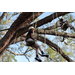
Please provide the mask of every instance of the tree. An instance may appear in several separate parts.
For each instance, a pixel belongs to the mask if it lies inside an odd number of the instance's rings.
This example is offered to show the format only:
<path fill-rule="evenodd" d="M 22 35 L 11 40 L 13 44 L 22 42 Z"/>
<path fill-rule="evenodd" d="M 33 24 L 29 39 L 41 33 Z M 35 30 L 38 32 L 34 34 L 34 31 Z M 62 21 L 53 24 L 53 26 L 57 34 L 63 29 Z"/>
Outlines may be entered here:
<path fill-rule="evenodd" d="M 32 25 L 35 26 L 36 23 L 32 24 L 29 23 L 32 22 L 33 17 L 32 17 L 32 12 L 29 12 L 29 13 L 26 12 L 26 13 L 21 13 L 19 16 L 13 23 L 9 29 L 6 29 L 8 30 L 4 37 L 0 40 L 0 56 L 2 56 L 3 53 L 5 52 L 8 46 L 11 44 L 13 44 L 14 41 L 16 37 L 16 41 L 15 41 L 16 43 L 21 41 L 24 41 L 25 40 L 25 38 L 23 38 L 23 36 L 25 37 L 26 34 L 25 34 L 27 32 L 27 29 L 31 26 L 32 26 Z M 69 12 L 57 12 L 58 15 L 57 16 L 55 16 L 56 15 L 56 13 L 54 13 L 38 21 L 37 21 L 37 27 L 39 27 L 42 26 L 43 24 L 46 24 L 46 23 L 50 22 L 56 18 L 62 16 L 69 13 Z M 60 47 L 53 43 L 54 43 L 47 39 L 47 42 L 45 43 L 50 46 L 51 49 L 51 48 L 56 51 L 59 52 L 63 58 L 64 57 L 67 61 L 74 61 L 71 59 L 62 50 Z M 39 41 L 42 41 L 43 43 L 44 37 L 38 36 L 38 38 L 37 38 Z M 38 15 L 37 12 L 35 13 L 36 16 L 35 16 L 35 18 L 38 17 Z M 53 33 L 53 35 L 57 36 L 55 35 L 57 32 L 55 32 L 55 34 Z M 39 15 L 41 15 L 43 13 L 39 12 L 40 14 Z M 21 55 L 24 55 L 25 54 L 25 52 L 22 54 Z M 52 35 L 52 33 L 49 33 L 50 35 Z M 38 34 L 40 34 L 38 30 Z M 54 18 L 53 18 L 53 15 L 54 15 Z M 53 31 L 50 31 L 50 32 L 53 32 Z M 44 34 L 43 32 L 42 34 Z M 63 34 L 61 36 L 63 36 Z M 69 37 L 69 35 L 67 35 Z M 11 53 L 13 53 L 12 51 Z M 22 34 L 25 34 L 25 35 Z M 32 18 L 30 19 L 30 18 Z M 21 19 L 23 19 L 21 20 Z M 23 26 L 21 27 L 21 26 Z M 29 24 L 30 24 L 30 25 Z M 25 27 L 24 27 L 25 26 Z M 47 34 L 47 33 L 46 33 Z M 22 35 L 22 36 L 21 35 Z M 60 35 L 59 35 L 60 36 Z M 71 36 L 70 36 L 71 37 Z M 54 48 L 54 49 L 53 48 Z"/>

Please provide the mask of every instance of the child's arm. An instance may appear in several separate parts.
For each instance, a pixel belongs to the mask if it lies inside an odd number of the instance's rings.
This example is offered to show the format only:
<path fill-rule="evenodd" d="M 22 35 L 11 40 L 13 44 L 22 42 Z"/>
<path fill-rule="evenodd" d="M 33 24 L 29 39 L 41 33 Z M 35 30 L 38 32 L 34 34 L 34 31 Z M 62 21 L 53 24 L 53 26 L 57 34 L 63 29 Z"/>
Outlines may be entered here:
<path fill-rule="evenodd" d="M 31 33 L 31 37 L 34 41 L 36 39 L 33 37 L 33 33 Z"/>

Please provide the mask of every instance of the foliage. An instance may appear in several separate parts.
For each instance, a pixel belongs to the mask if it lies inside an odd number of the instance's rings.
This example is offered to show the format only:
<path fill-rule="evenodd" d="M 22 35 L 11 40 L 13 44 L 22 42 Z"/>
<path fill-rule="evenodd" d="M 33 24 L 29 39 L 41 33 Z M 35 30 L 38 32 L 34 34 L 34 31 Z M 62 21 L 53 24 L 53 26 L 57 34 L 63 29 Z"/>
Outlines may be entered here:
<path fill-rule="evenodd" d="M 5 51 L 3 55 L 2 56 L 2 60 L 1 58 L 0 62 L 17 62 L 17 61 L 14 55 L 6 51 L 6 53 Z"/>
<path fill-rule="evenodd" d="M 55 62 L 66 62 L 66 60 L 57 52 L 53 50 L 49 47 L 47 49 L 47 54 L 49 54 L 52 59 L 53 57 L 53 59 L 57 61 Z M 70 51 L 68 52 L 67 50 L 63 50 L 63 52 L 69 56 L 73 56 L 72 52 Z M 47 61 L 51 61 L 53 60 L 47 59 Z"/>

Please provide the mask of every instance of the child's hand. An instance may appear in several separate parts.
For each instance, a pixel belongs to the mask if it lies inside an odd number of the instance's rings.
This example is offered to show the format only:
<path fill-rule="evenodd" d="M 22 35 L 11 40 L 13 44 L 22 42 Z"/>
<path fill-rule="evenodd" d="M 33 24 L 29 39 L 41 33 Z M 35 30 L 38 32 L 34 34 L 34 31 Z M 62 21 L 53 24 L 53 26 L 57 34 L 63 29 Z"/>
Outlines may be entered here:
<path fill-rule="evenodd" d="M 37 41 L 36 38 L 35 41 Z"/>

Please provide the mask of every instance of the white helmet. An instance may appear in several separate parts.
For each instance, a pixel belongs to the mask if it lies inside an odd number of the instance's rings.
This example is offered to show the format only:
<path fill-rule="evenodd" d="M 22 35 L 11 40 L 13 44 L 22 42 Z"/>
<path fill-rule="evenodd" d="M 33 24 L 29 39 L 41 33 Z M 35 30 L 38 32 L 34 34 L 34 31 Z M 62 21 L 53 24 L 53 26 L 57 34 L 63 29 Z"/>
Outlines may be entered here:
<path fill-rule="evenodd" d="M 28 30 L 33 29 L 35 28 L 32 26 L 31 27 L 30 26 Z"/>

